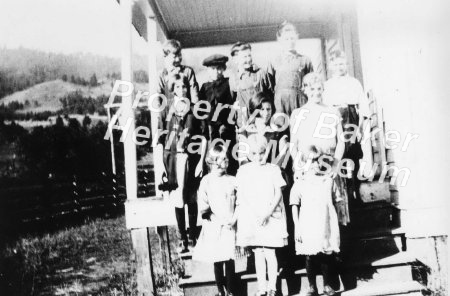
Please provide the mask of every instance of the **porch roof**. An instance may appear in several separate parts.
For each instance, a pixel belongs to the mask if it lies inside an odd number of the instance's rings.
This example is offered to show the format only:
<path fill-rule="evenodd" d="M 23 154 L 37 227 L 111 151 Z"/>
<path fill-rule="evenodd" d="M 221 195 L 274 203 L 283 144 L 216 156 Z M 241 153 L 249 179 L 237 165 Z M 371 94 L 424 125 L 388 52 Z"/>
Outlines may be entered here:
<path fill-rule="evenodd" d="M 351 0 L 336 0 L 332 1 L 326 0 L 136 0 L 133 9 L 133 23 L 140 35 L 147 39 L 146 18 L 156 18 L 159 28 L 158 41 L 170 38 L 177 39 L 186 47 L 210 46 L 233 43 L 237 41 L 248 42 L 254 42 L 271 41 L 275 39 L 277 26 L 285 20 L 289 21 L 295 24 L 301 38 L 322 38 L 336 35 L 336 24 L 340 16 L 351 8 Z"/>

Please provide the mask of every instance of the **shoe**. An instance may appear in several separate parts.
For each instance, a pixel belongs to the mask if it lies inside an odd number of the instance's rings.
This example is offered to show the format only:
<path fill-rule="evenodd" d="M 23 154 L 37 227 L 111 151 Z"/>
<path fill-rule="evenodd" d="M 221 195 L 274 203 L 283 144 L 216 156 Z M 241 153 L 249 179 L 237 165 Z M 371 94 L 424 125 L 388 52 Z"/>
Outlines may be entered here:
<path fill-rule="evenodd" d="M 282 291 L 278 291 L 278 289 L 275 293 L 275 296 L 283 296 L 283 295 Z"/>
<path fill-rule="evenodd" d="M 306 296 L 319 296 L 317 289 L 318 288 L 312 287 L 311 286 L 305 295 Z"/>
<path fill-rule="evenodd" d="M 178 251 L 180 254 L 184 254 L 189 252 L 189 247 L 187 243 L 188 242 L 181 242 L 179 245 Z"/>
<path fill-rule="evenodd" d="M 336 295 L 336 294 L 335 290 L 328 285 L 325 285 L 324 288 L 324 295 L 328 296 L 332 296 Z"/>
<path fill-rule="evenodd" d="M 267 294 L 267 296 L 276 296 L 277 294 L 278 293 L 274 290 L 269 290 Z"/>

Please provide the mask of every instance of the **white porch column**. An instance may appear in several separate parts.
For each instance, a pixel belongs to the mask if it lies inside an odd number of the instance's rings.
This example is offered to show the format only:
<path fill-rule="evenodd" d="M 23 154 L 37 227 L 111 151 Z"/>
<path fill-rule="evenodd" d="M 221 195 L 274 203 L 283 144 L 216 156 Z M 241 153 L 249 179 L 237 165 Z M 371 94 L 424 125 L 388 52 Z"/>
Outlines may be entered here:
<path fill-rule="evenodd" d="M 149 91 L 151 96 L 156 92 L 158 80 L 157 73 L 157 47 L 158 43 L 157 38 L 157 21 L 154 16 L 147 19 L 147 30 L 148 52 L 148 63 L 149 85 Z M 151 112 L 151 126 L 152 144 L 154 141 L 154 137 L 156 136 L 158 128 L 158 121 L 159 113 L 155 112 Z M 155 177 L 160 176 L 162 169 L 159 165 L 159 162 L 154 162 L 154 173 Z M 162 191 L 158 190 L 158 185 L 155 178 L 155 192 L 156 196 L 162 196 Z"/>
<path fill-rule="evenodd" d="M 133 132 L 135 128 L 135 121 L 134 110 L 132 109 L 133 97 L 133 93 L 131 96 L 122 96 L 122 104 L 120 108 L 122 112 L 119 120 L 122 127 L 128 122 L 126 121 L 131 121 L 127 135 L 124 142 L 125 166 L 126 185 L 127 203 L 138 202 L 137 197 L 137 169 L 136 146 L 133 140 Z M 142 295 L 147 296 L 155 294 L 152 261 L 149 245 L 149 237 L 148 228 L 138 228 L 136 229 L 131 229 L 131 235 L 136 261 L 136 271 L 138 295 Z M 121 36 L 122 53 L 121 64 L 121 79 L 125 81 L 132 82 L 133 78 L 132 65 L 131 61 L 132 57 L 132 0 L 120 0 L 122 29 Z"/>
<path fill-rule="evenodd" d="M 122 104 L 121 108 L 122 112 L 119 121 L 121 126 L 125 126 L 128 120 L 131 120 L 131 124 L 124 142 L 124 152 L 127 199 L 137 199 L 137 173 L 136 150 L 136 146 L 132 138 L 132 135 L 135 128 L 134 113 L 133 109 L 132 109 L 133 95 L 122 97 Z M 121 79 L 125 81 L 132 82 L 132 66 L 131 62 L 132 54 L 132 40 L 131 36 L 132 22 L 132 9 L 131 0 L 121 0 L 120 5 L 121 9 L 122 29 L 121 44 L 122 48 L 121 65 Z"/>

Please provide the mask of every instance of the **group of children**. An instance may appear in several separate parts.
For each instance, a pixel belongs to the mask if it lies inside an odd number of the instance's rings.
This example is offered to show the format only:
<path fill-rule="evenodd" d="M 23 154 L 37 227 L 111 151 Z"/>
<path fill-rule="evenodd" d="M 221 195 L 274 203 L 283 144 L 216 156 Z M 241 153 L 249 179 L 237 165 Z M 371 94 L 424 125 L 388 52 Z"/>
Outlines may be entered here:
<path fill-rule="evenodd" d="M 318 295 L 316 283 L 316 265 L 320 265 L 323 273 L 325 295 L 335 295 L 330 285 L 330 265 L 334 254 L 339 252 L 339 222 L 345 224 L 349 221 L 345 181 L 325 171 L 326 166 L 335 167 L 350 149 L 339 138 L 343 131 L 341 123 L 337 123 L 337 137 L 324 139 L 312 137 L 313 128 L 322 112 L 331 112 L 346 120 L 359 122 L 358 116 L 366 116 L 366 107 L 359 82 L 338 67 L 346 63 L 344 53 L 338 52 L 332 53 L 331 63 L 336 66 L 336 76 L 324 85 L 321 75 L 314 73 L 310 59 L 296 52 L 297 32 L 293 24 L 285 22 L 278 28 L 277 39 L 283 50 L 278 58 L 263 69 L 253 64 L 250 44 L 237 42 L 232 48 L 231 55 L 237 66 L 228 79 L 224 75 L 228 56 L 214 55 L 204 60 L 203 65 L 207 67 L 211 80 L 199 88 L 193 69 L 181 64 L 181 44 L 175 40 L 167 41 L 163 49 L 166 65 L 160 76 L 158 92 L 168 97 L 168 108 L 159 115 L 160 143 L 155 150 L 155 161 L 159 161 L 164 170 L 159 182 L 159 189 L 167 191 L 174 205 L 183 252 L 194 246 L 194 259 L 213 263 L 219 295 L 231 295 L 234 291 L 234 261 L 236 247 L 253 251 L 258 284 L 258 295 L 276 295 L 282 292 L 277 285 L 280 269 L 284 269 L 286 279 L 295 277 L 293 263 L 296 254 L 306 255 L 306 267 L 310 286 L 307 295 Z M 289 165 L 285 167 L 269 161 L 269 143 L 274 140 L 278 145 L 277 156 L 284 156 Z M 211 109 L 202 119 L 194 115 L 190 105 L 199 101 L 209 102 Z M 235 160 L 232 150 L 236 143 L 244 143 L 249 149 Z M 289 128 L 283 130 L 283 116 L 274 121 L 274 113 L 283 113 L 292 119 Z M 302 109 L 308 109 L 308 117 L 293 129 L 295 119 Z M 232 115 L 229 108 L 223 108 L 216 117 L 214 111 L 224 105 L 233 106 L 239 111 Z M 203 220 L 200 236 L 196 233 L 198 212 Z M 293 169 L 292 160 L 299 156 L 303 166 Z M 188 208 L 189 237 L 185 225 L 185 204 Z M 352 85 L 350 97 L 341 84 Z M 290 143 L 293 147 L 291 155 L 285 154 Z M 339 94 L 339 101 L 334 102 L 334 93 Z M 211 145 L 217 139 L 221 139 L 220 144 Z M 322 99 L 323 92 L 327 100 L 326 106 Z M 198 149 L 191 149 L 193 143 Z M 324 158 L 332 160 L 327 164 Z"/>

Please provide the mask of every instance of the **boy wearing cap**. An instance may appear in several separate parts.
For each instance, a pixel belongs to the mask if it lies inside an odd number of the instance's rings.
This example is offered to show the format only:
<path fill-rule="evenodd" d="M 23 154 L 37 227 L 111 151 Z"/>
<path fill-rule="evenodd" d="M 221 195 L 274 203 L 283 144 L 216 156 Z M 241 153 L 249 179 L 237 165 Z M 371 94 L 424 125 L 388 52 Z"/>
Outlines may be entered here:
<path fill-rule="evenodd" d="M 161 113 L 160 115 L 162 120 L 165 121 L 169 110 L 173 102 L 173 95 L 169 88 L 169 78 L 178 74 L 187 77 L 189 83 L 188 96 L 191 100 L 191 103 L 195 104 L 198 100 L 198 85 L 194 71 L 191 67 L 187 66 L 181 64 L 182 60 L 182 56 L 181 52 L 182 48 L 180 42 L 171 38 L 165 42 L 163 46 L 163 51 L 165 67 L 159 74 L 158 80 L 158 84 L 156 92 L 166 96 L 167 100 L 167 105 Z M 162 100 L 160 100 L 160 104 L 162 104 Z"/>
<path fill-rule="evenodd" d="M 207 68 L 210 80 L 202 85 L 199 94 L 199 99 L 203 101 L 207 101 L 211 107 L 210 112 L 206 120 L 209 131 L 209 139 L 212 141 L 219 138 L 225 141 L 230 140 L 229 148 L 233 148 L 235 141 L 235 133 L 234 126 L 227 121 L 230 113 L 230 109 L 234 102 L 232 94 L 230 90 L 229 79 L 224 77 L 224 73 L 228 59 L 228 57 L 220 54 L 216 54 L 211 56 L 210 56 L 203 61 L 203 65 Z M 229 173 L 234 174 L 237 167 L 231 157 L 229 167 Z M 227 108 L 222 108 L 221 106 L 225 106 Z"/>

